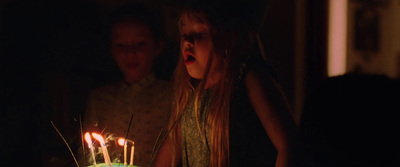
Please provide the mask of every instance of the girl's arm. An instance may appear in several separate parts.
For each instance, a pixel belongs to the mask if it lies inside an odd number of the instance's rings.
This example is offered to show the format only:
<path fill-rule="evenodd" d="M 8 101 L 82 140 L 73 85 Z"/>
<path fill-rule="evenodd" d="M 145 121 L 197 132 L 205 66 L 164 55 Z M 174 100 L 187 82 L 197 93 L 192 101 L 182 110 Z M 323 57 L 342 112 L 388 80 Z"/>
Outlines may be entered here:
<path fill-rule="evenodd" d="M 276 167 L 286 167 L 293 166 L 293 156 L 294 147 L 297 146 L 297 128 L 294 120 L 290 112 L 290 108 L 282 91 L 276 81 L 270 76 L 262 74 L 253 70 L 249 69 L 245 79 L 246 86 L 251 103 L 255 110 L 264 128 L 278 152 L 276 163 Z"/>
<path fill-rule="evenodd" d="M 173 166 L 176 167 L 180 165 L 182 161 L 181 149 L 180 132 L 180 124 L 177 124 L 176 129 L 178 131 L 176 139 L 176 144 L 172 143 L 171 138 L 168 136 L 162 144 L 162 145 L 159 151 L 156 156 L 155 160 L 153 164 L 150 165 L 153 167 L 169 167 Z M 172 149 L 175 149 L 175 160 L 173 165 L 172 163 L 173 153 Z"/>

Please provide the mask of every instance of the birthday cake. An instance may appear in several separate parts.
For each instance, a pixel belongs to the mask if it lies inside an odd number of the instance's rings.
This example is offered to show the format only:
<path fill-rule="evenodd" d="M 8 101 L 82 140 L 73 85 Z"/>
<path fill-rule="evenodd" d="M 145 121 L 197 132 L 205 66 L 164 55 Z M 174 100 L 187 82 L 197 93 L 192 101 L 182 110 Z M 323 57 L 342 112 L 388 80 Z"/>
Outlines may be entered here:
<path fill-rule="evenodd" d="M 124 166 L 124 164 L 122 163 L 111 163 L 112 167 L 139 167 L 140 166 L 132 165 L 128 165 Z M 99 163 L 99 164 L 87 166 L 88 167 L 109 167 L 109 164 L 103 163 Z"/>
<path fill-rule="evenodd" d="M 99 134 L 95 133 L 90 134 L 86 132 L 85 137 L 89 150 L 85 151 L 85 160 L 86 158 L 85 164 L 94 164 L 86 167 L 140 167 L 133 164 L 134 156 L 134 142 L 131 140 L 119 137 L 107 137 L 106 140 Z M 92 136 L 97 142 L 96 144 L 92 141 Z M 129 155 L 127 154 L 129 150 Z"/>
<path fill-rule="evenodd" d="M 84 136 L 81 137 L 85 139 L 88 149 L 84 150 L 84 144 L 83 146 L 82 156 L 80 156 L 80 162 L 78 162 L 71 150 L 71 152 L 77 166 L 81 163 L 87 167 L 140 167 L 133 164 L 134 158 L 134 142 L 129 139 L 121 137 L 113 137 L 110 135 L 104 139 L 102 135 L 96 133 L 92 133 L 86 132 Z M 61 134 L 51 120 L 52 125 L 60 136 L 64 141 L 68 148 L 71 149 L 65 139 Z M 130 151 L 130 155 L 128 159 L 128 149 Z M 95 140 L 95 143 L 92 139 L 92 136 Z M 127 148 L 129 144 L 130 148 Z M 108 149 L 111 149 L 109 153 Z M 88 166 L 87 164 L 93 164 Z"/>

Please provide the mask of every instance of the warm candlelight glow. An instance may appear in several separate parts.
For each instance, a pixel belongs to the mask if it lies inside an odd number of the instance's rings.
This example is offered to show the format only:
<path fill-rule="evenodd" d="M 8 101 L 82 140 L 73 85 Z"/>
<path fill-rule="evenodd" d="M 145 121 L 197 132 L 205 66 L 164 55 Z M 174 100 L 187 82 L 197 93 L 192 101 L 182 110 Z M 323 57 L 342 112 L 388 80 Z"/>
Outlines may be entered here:
<path fill-rule="evenodd" d="M 96 167 L 96 161 L 94 152 L 93 148 L 94 149 L 92 146 L 92 141 L 89 133 L 87 132 L 85 135 L 85 139 L 88 144 L 89 149 L 90 149 L 93 160 L 93 163 Z"/>
<path fill-rule="evenodd" d="M 134 142 L 132 142 L 131 152 L 130 159 L 130 165 L 133 165 L 134 155 Z"/>
<path fill-rule="evenodd" d="M 106 164 L 109 164 L 110 167 L 112 167 L 110 159 L 106 146 L 105 142 L 102 136 L 96 133 L 92 133 L 92 135 L 95 139 L 99 141 L 102 148 L 104 159 Z"/>
<path fill-rule="evenodd" d="M 99 141 L 101 146 L 105 146 L 105 142 L 102 136 L 96 133 L 92 133 L 92 135 L 95 139 Z"/>
<path fill-rule="evenodd" d="M 88 144 L 89 148 L 93 147 L 92 146 L 92 141 L 89 133 L 87 132 L 85 135 L 85 139 Z"/>
<path fill-rule="evenodd" d="M 121 138 L 118 139 L 118 144 L 121 146 L 125 145 L 125 139 Z"/>
<path fill-rule="evenodd" d="M 128 165 L 127 164 L 127 144 L 126 139 L 120 138 L 119 137 L 118 142 L 119 145 L 124 147 L 124 166 Z"/>

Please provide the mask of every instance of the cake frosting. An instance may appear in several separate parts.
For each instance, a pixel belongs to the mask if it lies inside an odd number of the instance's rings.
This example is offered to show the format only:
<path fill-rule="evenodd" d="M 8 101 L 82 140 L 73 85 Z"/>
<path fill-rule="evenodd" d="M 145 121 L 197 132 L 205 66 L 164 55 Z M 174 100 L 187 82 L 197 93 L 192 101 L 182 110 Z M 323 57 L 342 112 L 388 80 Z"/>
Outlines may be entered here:
<path fill-rule="evenodd" d="M 122 163 L 112 163 L 112 167 L 139 167 L 140 166 L 132 165 L 128 165 L 124 166 L 124 164 Z M 109 167 L 109 164 L 103 163 L 99 163 L 97 164 L 95 165 L 97 166 L 93 165 L 87 166 L 88 167 Z"/>

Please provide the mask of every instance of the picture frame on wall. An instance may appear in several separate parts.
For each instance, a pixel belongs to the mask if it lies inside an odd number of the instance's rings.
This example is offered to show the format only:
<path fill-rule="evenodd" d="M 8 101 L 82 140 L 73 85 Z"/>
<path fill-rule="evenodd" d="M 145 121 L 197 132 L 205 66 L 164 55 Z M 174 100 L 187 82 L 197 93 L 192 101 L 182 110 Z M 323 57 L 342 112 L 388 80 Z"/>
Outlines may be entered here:
<path fill-rule="evenodd" d="M 363 52 L 378 52 L 380 47 L 379 48 L 380 40 L 380 16 L 377 10 L 371 7 L 364 7 L 357 9 L 355 12 L 354 18 L 355 22 L 354 26 L 355 26 L 354 40 L 355 44 L 354 45 L 356 50 Z"/>

